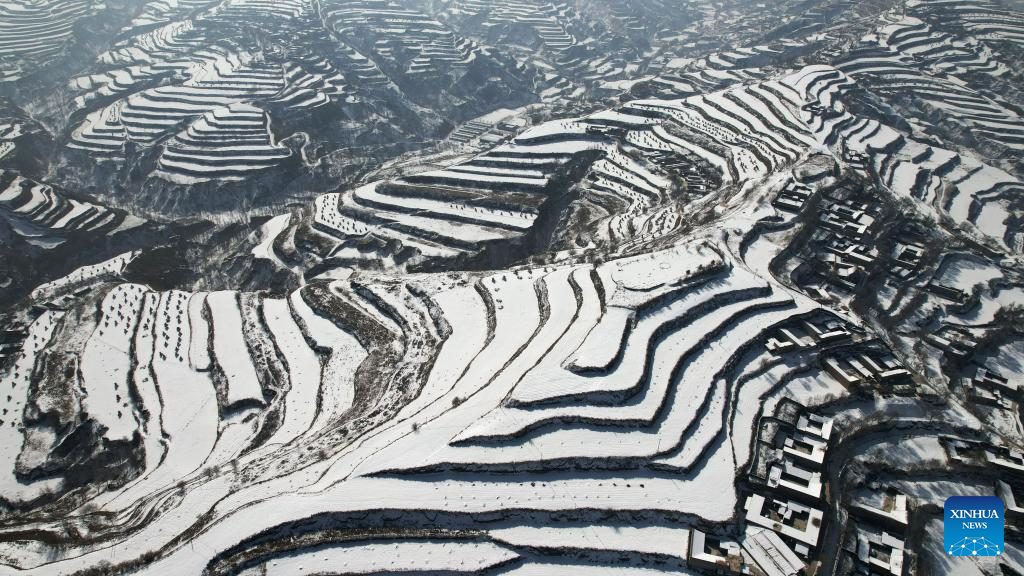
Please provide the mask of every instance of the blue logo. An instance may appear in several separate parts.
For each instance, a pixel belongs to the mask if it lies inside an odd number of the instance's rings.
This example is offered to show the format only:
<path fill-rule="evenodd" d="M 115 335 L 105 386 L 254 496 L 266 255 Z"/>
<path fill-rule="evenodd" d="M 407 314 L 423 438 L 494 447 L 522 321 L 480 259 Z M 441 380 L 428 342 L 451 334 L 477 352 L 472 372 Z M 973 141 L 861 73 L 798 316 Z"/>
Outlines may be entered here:
<path fill-rule="evenodd" d="M 1000 498 L 993 496 L 955 496 L 947 498 L 944 504 L 944 543 L 948 555 L 959 556 L 997 556 L 1002 554 L 1004 542 L 1004 503 Z"/>

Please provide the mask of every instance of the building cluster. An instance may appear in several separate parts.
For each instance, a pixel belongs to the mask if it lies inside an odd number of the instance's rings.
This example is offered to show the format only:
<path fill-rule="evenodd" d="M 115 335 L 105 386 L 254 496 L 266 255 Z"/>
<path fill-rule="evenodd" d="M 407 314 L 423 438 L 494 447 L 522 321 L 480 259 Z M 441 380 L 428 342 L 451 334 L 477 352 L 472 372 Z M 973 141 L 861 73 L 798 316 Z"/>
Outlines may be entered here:
<path fill-rule="evenodd" d="M 781 355 L 786 353 L 819 348 L 825 346 L 847 342 L 854 337 L 851 327 L 844 321 L 832 315 L 826 317 L 803 319 L 780 328 L 777 333 L 767 339 L 765 346 L 768 351 L 775 355 Z"/>
<path fill-rule="evenodd" d="M 901 240 L 896 242 L 892 252 L 892 258 L 890 262 L 890 273 L 902 280 L 906 280 L 921 270 L 922 260 L 925 253 L 924 247 L 920 244 L 912 241 L 905 240 Z"/>
<path fill-rule="evenodd" d="M 986 367 L 978 367 L 973 378 L 964 378 L 962 382 L 969 400 L 974 403 L 1009 410 L 1014 410 L 1018 403 L 1020 395 L 1020 386 Z"/>
<path fill-rule="evenodd" d="M 1011 447 L 994 445 L 984 441 L 969 440 L 946 436 L 940 436 L 940 442 L 943 446 L 950 462 L 969 468 L 981 468 L 990 471 L 994 471 L 998 474 L 1014 477 L 1024 476 L 1024 453 Z"/>
<path fill-rule="evenodd" d="M 689 565 L 693 568 L 720 574 L 763 574 L 767 576 L 792 576 L 802 572 L 816 556 L 825 519 L 826 483 L 821 475 L 832 434 L 832 419 L 811 412 L 791 401 L 784 401 L 777 409 L 774 417 L 762 419 L 759 442 L 761 449 L 749 475 L 750 488 L 744 492 L 744 516 L 742 520 L 742 536 L 738 542 L 694 530 L 691 535 Z"/>
<path fill-rule="evenodd" d="M 961 306 L 967 303 L 970 299 L 970 295 L 960 288 L 949 286 L 933 280 L 926 287 L 928 291 L 944 299 Z"/>
<path fill-rule="evenodd" d="M 967 328 L 960 326 L 945 324 L 934 331 L 927 334 L 923 340 L 928 343 L 943 351 L 949 357 L 959 360 L 965 360 L 972 356 L 978 344 L 977 337 Z"/>
<path fill-rule="evenodd" d="M 459 144 L 466 144 L 478 139 L 482 143 L 489 145 L 495 145 L 507 141 L 527 126 L 527 119 L 519 117 L 514 117 L 506 119 L 494 124 L 479 120 L 470 120 L 455 130 L 449 135 L 449 139 Z"/>
<path fill-rule="evenodd" d="M 876 340 L 867 337 L 855 326 L 832 314 L 821 313 L 800 319 L 782 326 L 765 340 L 765 349 L 775 356 L 803 352 L 811 352 L 811 359 L 816 357 L 822 369 L 846 388 L 852 390 L 861 390 L 886 394 L 912 394 L 915 390 L 911 373 L 892 353 L 889 349 Z"/>
<path fill-rule="evenodd" d="M 805 184 L 793 180 L 788 183 L 777 195 L 772 204 L 779 209 L 794 212 L 800 212 L 811 195 L 812 191 L 810 187 Z"/>
<path fill-rule="evenodd" d="M 834 202 L 818 212 L 818 226 L 819 244 L 822 248 L 819 274 L 827 281 L 840 287 L 852 290 L 867 273 L 869 268 L 878 257 L 878 252 L 873 245 L 872 230 L 879 207 L 874 203 L 847 200 Z"/>
<path fill-rule="evenodd" d="M 906 544 L 910 518 L 908 497 L 894 490 L 879 488 L 855 500 L 848 508 L 850 515 L 848 538 L 844 539 L 844 550 L 849 556 L 850 562 L 842 563 L 847 569 L 840 572 L 881 576 L 903 576 L 910 573 L 910 565 Z"/>
<path fill-rule="evenodd" d="M 875 236 L 880 208 L 878 202 L 860 191 L 844 188 L 833 194 L 824 194 L 820 207 L 813 215 L 813 243 L 815 247 L 814 266 L 815 273 L 825 282 L 846 290 L 854 290 L 881 255 L 875 245 Z M 778 209 L 791 212 L 802 212 L 813 191 L 805 184 L 793 181 L 780 190 L 773 201 L 773 205 Z M 915 266 L 915 253 L 918 260 L 923 252 L 917 245 L 918 252 L 901 250 L 900 255 L 907 259 L 901 266 L 905 264 L 907 269 L 913 270 Z"/>
<path fill-rule="evenodd" d="M 863 389 L 886 394 L 903 394 L 912 392 L 914 388 L 911 374 L 889 350 L 879 345 L 866 344 L 851 346 L 834 350 L 820 359 L 824 370 L 848 389 Z"/>

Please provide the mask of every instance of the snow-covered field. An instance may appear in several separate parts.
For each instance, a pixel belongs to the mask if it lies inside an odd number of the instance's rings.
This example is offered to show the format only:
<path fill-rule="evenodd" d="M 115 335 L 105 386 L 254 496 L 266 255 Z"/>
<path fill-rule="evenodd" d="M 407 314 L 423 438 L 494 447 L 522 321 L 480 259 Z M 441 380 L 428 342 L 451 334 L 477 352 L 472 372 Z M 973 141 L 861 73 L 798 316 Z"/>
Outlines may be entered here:
<path fill-rule="evenodd" d="M 983 77 L 996 88 L 1011 75 L 998 43 L 1018 42 L 1018 22 L 998 26 L 968 10 L 961 18 L 985 43 L 936 27 L 929 11 L 958 11 L 946 0 L 865 17 L 854 35 L 828 35 L 816 10 L 782 25 L 762 13 L 764 30 L 792 30 L 802 36 L 746 46 L 696 41 L 710 30 L 730 35 L 744 13 L 731 3 L 689 2 L 690 28 L 661 36 L 629 6 L 457 0 L 415 7 L 395 1 L 155 0 L 124 16 L 120 33 L 69 85 L 67 135 L 57 146 L 103 161 L 104 178 L 123 186 L 137 178 L 163 193 L 246 194 L 239 202 L 259 228 L 203 229 L 204 245 L 182 236 L 205 215 L 155 235 L 179 265 L 207 264 L 173 278 L 150 275 L 146 249 L 119 248 L 119 256 L 66 273 L 28 293 L 20 321 L 0 339 L 0 489 L 0 575 L 92 573 L 208 574 L 695 574 L 689 544 L 697 533 L 729 539 L 757 522 L 803 562 L 830 548 L 811 529 L 843 519 L 844 490 L 877 470 L 905 474 L 892 483 L 919 504 L 937 504 L 942 492 L 990 493 L 985 470 L 959 482 L 940 433 L 978 436 L 1014 447 L 954 382 L 974 361 L 1017 382 L 1024 373 L 1024 340 L 1016 336 L 958 364 L 916 344 L 935 327 L 965 324 L 980 333 L 1021 298 L 1019 180 L 1014 157 L 1024 131 L 1016 103 L 970 87 L 966 78 Z M 0 210 L 12 233 L 54 249 L 83 231 L 112 239 L 144 221 L 8 171 L 0 171 Z M 0 23 L 0 72 L 18 53 L 48 60 L 90 2 L 18 2 L 0 8 L 18 23 Z M 916 89 L 923 118 L 976 131 L 993 159 L 936 136 L 920 118 L 894 121 L 885 101 L 882 96 Z M 768 494 L 791 507 L 802 528 L 743 514 L 747 496 Z M 950 248 L 927 246 L 900 280 L 874 263 L 935 238 L 949 239 Z M 808 490 L 795 497 L 757 466 L 792 476 L 791 457 L 812 466 Z M 653 40 L 647 65 L 625 45 L 614 54 L 596 54 L 622 31 Z M 978 296 L 969 309 L 936 300 L 944 286 Z M 820 260 L 852 258 L 850 281 L 837 282 Z M 816 414 L 828 420 L 828 431 L 794 423 Z M 497 110 L 483 115 L 470 104 L 485 93 Z M 524 96 L 503 92 L 510 79 L 532 85 Z M 833 358 L 849 360 L 856 379 L 837 374 Z M 54 15 L 48 29 L 32 24 L 43 7 Z M 582 25 L 600 5 L 601 27 Z M 860 229 L 842 219 L 849 212 L 867 222 Z M 820 532 L 842 538 L 846 525 Z M 800 201 L 775 203 L 785 190 Z M 212 38 L 217 29 L 247 32 Z"/>

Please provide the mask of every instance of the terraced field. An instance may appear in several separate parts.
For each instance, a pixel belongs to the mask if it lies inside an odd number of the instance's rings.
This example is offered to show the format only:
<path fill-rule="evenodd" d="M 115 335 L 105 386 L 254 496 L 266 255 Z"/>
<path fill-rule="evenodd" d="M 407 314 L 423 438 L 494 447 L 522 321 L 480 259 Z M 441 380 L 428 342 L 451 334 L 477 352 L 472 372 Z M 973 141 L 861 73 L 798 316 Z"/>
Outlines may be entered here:
<path fill-rule="evenodd" d="M 200 501 L 212 503 L 224 497 L 224 517 L 252 514 L 251 535 L 300 518 L 327 497 L 347 511 L 346 494 L 362 494 L 358 507 L 379 506 L 365 500 L 369 486 L 403 494 L 413 509 L 469 519 L 511 506 L 537 510 L 487 537 L 425 531 L 393 535 L 385 542 L 310 552 L 315 561 L 356 563 L 369 546 L 410 550 L 400 561 L 413 570 L 441 569 L 468 546 L 478 566 L 542 560 L 531 551 L 553 530 L 560 549 L 589 548 L 573 529 L 547 525 L 541 520 L 559 510 L 597 508 L 693 513 L 712 519 L 727 519 L 733 504 L 708 497 L 719 489 L 720 471 L 733 466 L 726 436 L 736 403 L 747 402 L 745 390 L 729 384 L 747 363 L 737 363 L 780 323 L 818 307 L 811 301 L 765 283 L 711 244 L 700 243 L 594 266 L 527 268 L 492 275 L 426 276 L 409 283 L 315 284 L 279 300 L 254 294 L 154 292 L 136 284 L 117 284 L 105 296 L 78 363 L 86 395 L 81 416 L 95 422 L 110 445 L 137 437 L 144 466 L 133 480 L 92 502 L 124 519 L 110 530 L 170 534 L 202 519 L 181 513 Z M 680 563 L 679 530 L 653 526 L 611 537 L 608 550 L 640 556 L 653 565 Z M 667 473 L 700 470 L 683 491 Z M 194 562 L 238 562 L 233 556 L 207 559 L 189 552 L 189 570 L 202 568 Z M 197 543 L 216 536 L 219 520 L 197 534 Z M 286 569 L 273 558 L 254 558 L 272 569 Z M 564 478 L 545 481 L 543 472 L 558 469 Z M 355 441 L 355 427 L 378 431 Z M 686 271 L 667 265 L 680 259 L 689 263 Z M 38 445 L 41 462 L 49 449 Z"/>
<path fill-rule="evenodd" d="M 189 195 L 198 183 L 207 191 L 234 194 L 249 180 L 283 187 L 302 172 L 314 171 L 323 158 L 346 158 L 355 166 L 374 159 L 387 146 L 407 146 L 487 111 L 495 97 L 515 105 L 529 100 L 534 89 L 533 72 L 458 35 L 426 13 L 394 4 L 294 0 L 278 4 L 249 0 L 141 2 L 119 35 L 51 96 L 64 102 L 32 102 L 43 119 L 63 132 L 58 163 L 75 169 L 73 179 L 86 180 L 122 203 L 128 193 L 146 209 L 171 210 L 180 203 L 174 195 Z M 117 171 L 133 171 L 144 177 L 128 181 L 127 186 L 116 178 Z M 89 171 L 80 169 L 84 157 L 96 164 Z M 213 210 L 225 210 L 217 202 L 205 202 Z M 87 2 L 78 11 L 90 17 Z"/>
<path fill-rule="evenodd" d="M 122 211 L 68 197 L 50 186 L 23 177 L 11 171 L 0 171 L 0 213 L 14 228 L 17 233 L 30 241 L 60 244 L 69 235 L 87 233 L 110 235 L 139 226 L 143 221 Z"/>
<path fill-rule="evenodd" d="M 1000 169 L 984 164 L 973 158 L 915 140 L 877 121 L 864 118 L 859 119 L 848 113 L 830 113 L 828 108 L 809 108 L 804 111 L 808 122 L 826 144 L 838 145 L 846 157 L 852 152 L 871 158 L 874 170 L 889 188 L 920 200 L 938 213 L 946 213 L 957 222 L 971 223 L 1010 246 L 1020 247 L 1020 231 L 1008 225 L 1012 220 L 1007 209 L 1006 199 L 1022 189 L 1020 180 Z M 838 70 L 820 68 L 808 70 L 792 78 L 793 85 L 827 103 L 833 111 L 843 92 L 853 86 L 852 81 Z"/>
<path fill-rule="evenodd" d="M 96 8 L 91 0 L 56 1 L 13 0 L 0 5 L 0 82 L 15 82 L 26 74 L 26 69 L 52 61 L 61 54 L 70 37 L 77 22 Z"/>
<path fill-rule="evenodd" d="M 42 0 L 0 6 L 0 180 L 0 575 L 183 574 L 610 574 L 1019 574 L 1024 568 L 1013 536 L 998 559 L 953 561 L 932 534 L 947 494 L 1000 495 L 1007 504 L 1008 535 L 1019 533 L 1024 467 L 1019 383 L 1024 376 L 1024 229 L 1019 12 L 995 2 L 741 2 L 673 1 L 170 0 L 49 3 Z"/>

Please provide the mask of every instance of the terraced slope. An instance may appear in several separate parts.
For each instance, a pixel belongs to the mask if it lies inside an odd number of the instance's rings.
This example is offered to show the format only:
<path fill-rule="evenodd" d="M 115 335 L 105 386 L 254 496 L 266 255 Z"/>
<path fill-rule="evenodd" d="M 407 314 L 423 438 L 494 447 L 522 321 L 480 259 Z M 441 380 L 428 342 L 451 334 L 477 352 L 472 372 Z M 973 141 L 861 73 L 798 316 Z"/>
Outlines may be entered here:
<path fill-rule="evenodd" d="M 141 468 L 115 489 L 96 496 L 92 505 L 118 513 L 109 529 L 121 533 L 176 533 L 191 525 L 204 550 L 227 549 L 217 526 L 190 514 L 224 498 L 217 513 L 248 527 L 242 537 L 320 512 L 326 498 L 338 511 L 370 507 L 429 509 L 456 522 L 513 507 L 535 510 L 485 536 L 419 531 L 413 523 L 407 532 L 304 555 L 365 571 L 399 561 L 411 570 L 441 570 L 455 559 L 457 567 L 543 562 L 532 547 L 554 535 L 559 553 L 591 547 L 570 529 L 543 520 L 562 509 L 594 508 L 692 513 L 711 519 L 727 519 L 732 504 L 703 497 L 720 489 L 720 468 L 733 466 L 720 447 L 736 404 L 747 393 L 730 383 L 748 364 L 747 354 L 780 322 L 817 306 L 758 279 L 714 245 L 702 243 L 593 266 L 526 268 L 497 274 L 425 276 L 413 282 L 315 283 L 282 299 L 235 292 L 155 292 L 135 284 L 113 284 L 101 299 L 100 311 L 81 338 L 69 324 L 51 338 L 78 349 L 83 401 L 65 407 L 60 422 L 75 414 Z M 629 529 L 603 544 L 616 553 L 632 555 L 641 564 L 678 566 L 683 557 L 669 544 L 685 532 L 657 524 Z M 32 421 L 34 439 L 19 460 L 18 473 L 29 476 L 58 457 L 45 421 Z M 175 571 L 238 562 L 248 543 L 228 556 L 173 555 Z M 356 560 L 376 547 L 411 551 L 400 559 Z M 665 473 L 692 469 L 697 475 L 682 490 Z M 267 562 L 270 570 L 292 566 L 258 554 L 245 562 Z M 22 501 L 53 485 L 32 484 L 22 492 Z M 68 557 L 63 567 L 85 566 L 91 555 Z M 557 466 L 565 477 L 552 481 L 536 474 Z M 39 404 L 46 396 L 20 393 L 18 401 Z M 406 495 L 377 503 L 366 499 L 384 493 Z M 52 329 L 48 315 L 37 321 L 39 330 Z M 608 472 L 642 466 L 643 472 Z M 687 261 L 687 270 L 666 264 Z"/>
<path fill-rule="evenodd" d="M 949 33 L 937 31 L 922 20 L 912 17 L 904 17 L 881 30 L 880 39 L 884 45 L 924 63 L 932 70 L 957 75 L 975 73 L 983 73 L 998 77 L 1008 73 L 1009 69 L 1001 60 L 1001 56 L 985 45 L 967 40 L 960 40 Z"/>
<path fill-rule="evenodd" d="M 310 171 L 321 158 L 347 158 L 355 166 L 371 160 L 381 147 L 406 145 L 449 128 L 450 123 L 483 114 L 498 97 L 506 106 L 527 100 L 533 90 L 532 72 L 457 35 L 425 13 L 381 2 L 351 3 L 299 0 L 277 3 L 248 0 L 223 0 L 216 2 L 152 2 L 141 8 L 119 38 L 89 67 L 68 83 L 71 112 L 63 164 L 78 167 L 83 158 L 100 161 L 92 172 L 75 174 L 102 188 L 115 188 L 112 174 L 125 169 L 160 178 L 164 183 L 132 181 L 133 193 L 147 207 L 180 206 L 176 195 L 191 193 L 181 185 L 203 184 L 207 191 L 249 179 L 264 179 L 285 187 L 304 168 Z M 63 109 L 53 124 L 69 123 Z"/>
<path fill-rule="evenodd" d="M 304 242 L 317 265 L 314 274 L 341 267 L 360 267 L 382 257 L 393 266 L 443 261 L 531 242 L 550 233 L 552 211 L 563 209 L 551 196 L 570 184 L 577 210 L 587 205 L 588 235 L 578 238 L 554 237 L 583 245 L 653 242 L 689 224 L 672 200 L 681 193 L 697 197 L 722 185 L 741 186 L 790 167 L 811 151 L 827 146 L 838 158 L 869 158 L 868 162 L 850 160 L 854 167 L 876 176 L 895 193 L 919 199 L 955 221 L 973 224 L 1013 248 L 1021 244 L 1011 201 L 1021 185 L 1014 175 L 965 155 L 918 140 L 876 120 L 845 112 L 844 99 L 856 97 L 854 78 L 835 68 L 819 67 L 776 80 L 741 84 L 712 93 L 673 100 L 636 100 L 620 108 L 572 120 L 549 122 L 524 131 L 507 143 L 461 162 L 317 198 L 309 220 L 294 219 L 277 237 L 317 238 L 315 242 Z"/>
<path fill-rule="evenodd" d="M 925 106 L 961 125 L 979 138 L 989 139 L 1011 150 L 1019 150 L 1024 143 L 1024 122 L 1014 110 L 954 81 L 924 73 L 917 64 L 903 60 L 903 56 L 892 50 L 865 47 L 852 51 L 836 65 L 839 69 L 868 86 L 872 91 L 885 96 L 895 96 L 908 90 L 912 91 L 918 99 L 917 106 Z"/>
<path fill-rule="evenodd" d="M 109 235 L 141 225 L 143 221 L 122 211 L 68 197 L 48 185 L 24 178 L 11 171 L 0 170 L 0 208 L 4 217 L 21 236 L 50 244 L 54 242 L 60 243 L 70 235 L 78 233 L 91 233 Z"/>
<path fill-rule="evenodd" d="M 1010 46 L 1019 46 L 1024 39 L 1024 23 L 1019 12 L 1012 11 L 1003 5 L 985 0 L 973 0 L 969 2 L 956 2 L 952 0 L 939 0 L 935 2 L 922 2 L 918 0 L 913 0 L 908 3 L 911 13 L 935 22 L 944 22 L 946 26 L 963 31 L 995 46 L 1005 45 Z"/>
<path fill-rule="evenodd" d="M 1023 377 L 1017 15 L 991 2 L 151 0 L 123 14 L 125 28 L 66 88 L 45 97 L 17 92 L 31 125 L 0 120 L 0 143 L 19 141 L 24 130 L 53 130 L 57 158 L 35 167 L 48 184 L 28 178 L 21 167 L 0 172 L 0 288 L 21 290 L 0 310 L 0 574 L 704 574 L 708 558 L 746 573 L 817 571 L 842 576 L 871 572 L 847 544 L 863 544 L 880 517 L 887 543 L 905 542 L 907 571 L 965 573 L 934 541 L 939 494 L 1012 494 L 1022 472 L 1012 384 Z M 143 222 L 105 201 L 129 198 L 132 204 L 189 217 L 176 223 Z M 992 571 L 1021 572 L 1018 545 Z M 893 547 L 869 558 L 905 558 Z M 898 494 L 911 510 L 902 526 Z"/>
<path fill-rule="evenodd" d="M 490 245 L 548 233 L 536 223 L 555 201 L 547 200 L 567 185 L 575 185 L 574 196 L 592 206 L 589 242 L 652 240 L 669 234 L 686 223 L 672 200 L 685 186 L 700 194 L 724 183 L 739 183 L 771 173 L 795 162 L 815 141 L 799 116 L 799 99 L 790 86 L 773 82 L 749 86 L 740 86 L 708 95 L 673 101 L 635 101 L 618 110 L 531 127 L 506 144 L 456 164 L 321 197 L 314 204 L 311 224 L 316 233 L 330 239 L 319 243 L 317 255 L 327 265 L 346 265 L 382 255 L 399 263 L 428 259 L 451 258 L 467 252 L 478 252 Z M 387 244 L 386 251 L 365 252 L 357 248 L 375 238 Z"/>
<path fill-rule="evenodd" d="M 188 183 L 219 179 L 224 180 L 243 179 L 251 173 L 269 169 L 290 156 L 288 148 L 276 145 L 269 129 L 269 118 L 265 111 L 257 107 L 240 103 L 236 103 L 210 110 L 180 133 L 168 140 L 159 160 L 159 174 L 177 182 Z"/>
<path fill-rule="evenodd" d="M 46 64 L 61 55 L 73 32 L 73 28 L 78 20 L 91 14 L 97 8 L 92 0 L 11 0 L 0 5 L 0 83 L 14 82 L 37 67 Z"/>
<path fill-rule="evenodd" d="M 258 62 L 252 55 L 243 53 L 223 55 L 189 68 L 189 78 L 180 84 L 146 89 L 90 113 L 72 135 L 71 147 L 98 153 L 118 155 L 123 151 L 125 143 L 132 142 L 143 146 L 152 145 L 176 132 L 182 124 L 195 133 L 223 132 L 211 135 L 214 149 L 222 149 L 217 141 L 228 142 L 243 134 L 232 134 L 230 115 L 241 113 L 247 106 L 250 113 L 264 114 L 263 109 L 253 113 L 253 106 L 244 102 L 267 100 L 280 96 L 288 90 L 296 90 L 296 84 L 286 84 L 285 70 L 281 67 Z M 85 80 L 94 90 L 95 98 L 114 91 L 109 84 L 97 86 L 96 82 L 116 82 L 116 76 L 107 76 L 101 80 Z M 219 109 L 226 121 L 218 124 L 215 112 Z"/>
<path fill-rule="evenodd" d="M 822 103 L 816 106 L 806 106 L 801 114 L 823 143 L 836 147 L 840 157 L 850 157 L 850 153 L 862 154 L 870 160 L 867 169 L 878 174 L 884 183 L 895 192 L 917 198 L 940 214 L 948 214 L 954 221 L 973 224 L 1017 250 L 1021 247 L 1020 230 L 1012 223 L 1010 202 L 1021 189 L 1022 183 L 1011 174 L 970 157 L 916 140 L 875 120 L 860 118 L 841 110 L 842 95 L 855 86 L 841 71 L 817 66 L 788 78 L 787 83 Z"/>
<path fill-rule="evenodd" d="M 445 76 L 451 76 L 443 83 L 446 87 L 464 74 L 467 67 L 479 54 L 470 43 L 456 38 L 454 34 L 428 15 L 405 8 L 395 3 L 377 0 L 362 2 L 342 2 L 323 0 L 317 3 L 318 15 L 331 32 L 363 52 L 371 55 L 378 65 L 391 74 L 410 82 L 427 82 L 436 81 Z"/>

